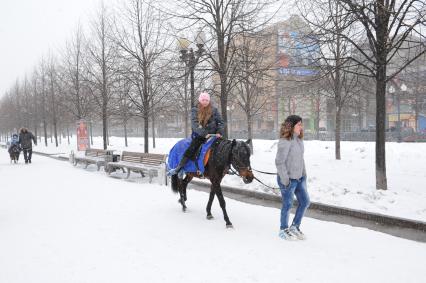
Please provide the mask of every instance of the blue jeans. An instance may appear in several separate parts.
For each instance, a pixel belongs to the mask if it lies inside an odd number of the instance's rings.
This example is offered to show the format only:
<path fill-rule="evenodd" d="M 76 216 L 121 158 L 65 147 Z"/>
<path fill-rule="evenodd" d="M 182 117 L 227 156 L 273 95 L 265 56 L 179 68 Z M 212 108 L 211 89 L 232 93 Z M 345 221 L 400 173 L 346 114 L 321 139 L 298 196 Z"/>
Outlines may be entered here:
<path fill-rule="evenodd" d="M 298 201 L 298 205 L 295 216 L 293 220 L 292 225 L 299 227 L 301 223 L 302 219 L 307 208 L 309 207 L 310 201 L 306 185 L 306 175 L 299 179 L 290 179 L 290 182 L 288 186 L 282 184 L 279 175 L 277 181 L 281 191 L 282 199 L 282 204 L 280 225 L 280 229 L 285 229 L 289 227 L 288 223 L 289 219 L 289 213 L 291 208 L 293 204 L 294 196 L 295 194 Z"/>

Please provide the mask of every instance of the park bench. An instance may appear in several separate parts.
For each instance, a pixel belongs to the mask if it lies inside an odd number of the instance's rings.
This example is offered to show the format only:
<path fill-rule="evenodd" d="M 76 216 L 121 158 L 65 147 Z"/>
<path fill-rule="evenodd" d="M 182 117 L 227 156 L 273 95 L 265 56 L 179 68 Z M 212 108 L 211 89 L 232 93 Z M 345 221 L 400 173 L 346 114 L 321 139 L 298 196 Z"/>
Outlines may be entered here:
<path fill-rule="evenodd" d="M 150 184 L 152 181 L 153 177 L 159 177 L 161 184 L 167 185 L 166 164 L 167 154 L 157 154 L 149 153 L 133 152 L 123 151 L 119 162 L 108 162 L 106 171 L 109 175 L 118 168 L 127 170 L 127 178 L 129 178 L 131 172 L 140 173 L 143 178 L 148 175 Z"/>
<path fill-rule="evenodd" d="M 91 148 L 86 150 L 84 156 L 76 156 L 72 151 L 71 156 L 71 160 L 75 167 L 78 163 L 84 163 L 86 169 L 90 164 L 94 164 L 97 166 L 97 170 L 99 171 L 101 166 L 104 166 L 105 171 L 106 169 L 105 165 L 109 162 L 113 160 L 113 150 L 109 150 L 95 149 Z"/>

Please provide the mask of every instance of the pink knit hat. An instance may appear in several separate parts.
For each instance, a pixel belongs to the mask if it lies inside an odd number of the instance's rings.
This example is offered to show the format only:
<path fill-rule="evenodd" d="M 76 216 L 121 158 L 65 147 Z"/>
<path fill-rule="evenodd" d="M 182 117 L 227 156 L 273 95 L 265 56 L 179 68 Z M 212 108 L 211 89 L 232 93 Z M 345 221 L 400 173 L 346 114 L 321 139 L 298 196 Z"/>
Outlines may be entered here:
<path fill-rule="evenodd" d="M 206 100 L 210 101 L 210 95 L 206 92 L 201 92 L 199 96 L 198 101 L 201 102 L 202 100 Z"/>

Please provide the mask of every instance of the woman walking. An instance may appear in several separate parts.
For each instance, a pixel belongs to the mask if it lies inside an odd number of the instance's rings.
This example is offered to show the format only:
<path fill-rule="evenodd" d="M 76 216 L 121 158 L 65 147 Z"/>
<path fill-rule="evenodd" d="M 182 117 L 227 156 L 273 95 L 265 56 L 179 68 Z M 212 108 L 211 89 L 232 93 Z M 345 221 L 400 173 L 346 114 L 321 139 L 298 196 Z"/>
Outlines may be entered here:
<path fill-rule="evenodd" d="M 282 204 L 279 237 L 286 240 L 306 239 L 300 228 L 301 222 L 305 212 L 310 203 L 306 185 L 306 171 L 304 159 L 303 128 L 302 117 L 295 115 L 289 115 L 281 126 L 277 153 L 275 161 L 278 175 L 277 180 L 282 196 Z M 289 213 L 293 203 L 295 194 L 298 201 L 298 205 L 295 216 L 289 228 Z"/>

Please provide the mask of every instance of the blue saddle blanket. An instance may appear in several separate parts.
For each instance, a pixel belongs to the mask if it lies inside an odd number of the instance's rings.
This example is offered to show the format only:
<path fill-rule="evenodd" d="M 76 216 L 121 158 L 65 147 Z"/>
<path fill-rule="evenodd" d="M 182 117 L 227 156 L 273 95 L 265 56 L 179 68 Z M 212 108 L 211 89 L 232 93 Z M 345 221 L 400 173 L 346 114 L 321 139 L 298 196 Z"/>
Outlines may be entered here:
<path fill-rule="evenodd" d="M 168 170 L 176 168 L 183 157 L 184 153 L 189 146 L 192 140 L 191 138 L 186 138 L 188 139 L 183 139 L 177 142 L 169 152 L 168 161 Z M 210 148 L 212 144 L 216 141 L 216 137 L 211 137 L 203 144 L 200 153 L 196 162 L 198 163 L 198 170 L 203 174 L 205 169 L 203 163 L 205 155 Z M 186 172 L 196 172 L 197 168 L 195 162 L 195 161 L 189 160 L 186 164 L 183 169 Z"/>

